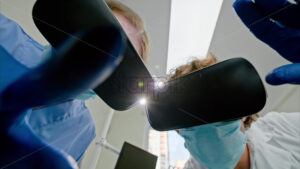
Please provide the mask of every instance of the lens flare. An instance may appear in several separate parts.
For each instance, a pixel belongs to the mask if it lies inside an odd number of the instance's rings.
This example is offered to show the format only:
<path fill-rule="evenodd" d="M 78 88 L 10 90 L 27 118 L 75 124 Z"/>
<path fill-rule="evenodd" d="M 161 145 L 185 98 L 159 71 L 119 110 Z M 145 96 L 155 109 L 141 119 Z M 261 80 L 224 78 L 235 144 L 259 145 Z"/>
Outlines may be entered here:
<path fill-rule="evenodd" d="M 141 98 L 139 102 L 140 102 L 141 105 L 146 105 L 147 101 L 146 98 Z"/>
<path fill-rule="evenodd" d="M 155 87 L 156 89 L 160 89 L 164 87 L 165 83 L 164 85 L 164 82 L 160 81 L 156 81 L 155 83 Z"/>

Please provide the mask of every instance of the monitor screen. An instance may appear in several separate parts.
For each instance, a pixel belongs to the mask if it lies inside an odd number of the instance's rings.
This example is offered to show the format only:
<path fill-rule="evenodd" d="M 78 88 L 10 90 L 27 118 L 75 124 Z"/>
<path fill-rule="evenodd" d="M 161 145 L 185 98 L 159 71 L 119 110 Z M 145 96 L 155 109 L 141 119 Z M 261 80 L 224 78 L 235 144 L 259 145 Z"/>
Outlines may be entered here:
<path fill-rule="evenodd" d="M 121 152 L 116 165 L 115 168 L 116 169 L 155 169 L 156 166 L 157 156 L 154 155 L 142 149 L 130 144 L 126 142 L 123 145 Z"/>

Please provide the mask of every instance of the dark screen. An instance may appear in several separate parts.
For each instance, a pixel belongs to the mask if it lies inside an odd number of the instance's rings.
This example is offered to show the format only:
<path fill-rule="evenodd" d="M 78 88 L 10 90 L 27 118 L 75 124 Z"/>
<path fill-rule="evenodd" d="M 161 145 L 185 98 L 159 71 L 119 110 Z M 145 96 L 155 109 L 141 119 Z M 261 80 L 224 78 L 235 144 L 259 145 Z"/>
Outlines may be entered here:
<path fill-rule="evenodd" d="M 155 169 L 156 166 L 157 156 L 153 155 L 148 152 L 130 144 L 126 142 L 125 142 L 123 146 L 119 157 L 116 165 L 115 169 Z"/>

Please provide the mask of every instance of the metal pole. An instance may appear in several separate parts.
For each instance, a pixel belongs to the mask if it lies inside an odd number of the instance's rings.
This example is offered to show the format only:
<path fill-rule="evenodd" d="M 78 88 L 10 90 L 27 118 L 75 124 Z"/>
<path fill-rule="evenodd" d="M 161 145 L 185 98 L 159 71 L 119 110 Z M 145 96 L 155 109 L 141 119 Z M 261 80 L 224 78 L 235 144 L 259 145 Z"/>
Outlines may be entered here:
<path fill-rule="evenodd" d="M 96 169 L 97 164 L 101 153 L 102 151 L 102 145 L 105 145 L 106 143 L 106 139 L 109 129 L 111 125 L 111 123 L 115 110 L 111 109 L 110 110 L 108 116 L 106 120 L 104 128 L 102 129 L 100 137 L 99 136 L 96 140 L 96 149 L 94 151 L 93 158 L 89 167 L 89 169 Z"/>
<path fill-rule="evenodd" d="M 100 142 L 98 143 L 97 141 L 96 145 L 98 145 L 112 152 L 117 155 L 121 154 L 120 153 L 120 151 L 112 145 L 110 143 L 106 142 Z"/>

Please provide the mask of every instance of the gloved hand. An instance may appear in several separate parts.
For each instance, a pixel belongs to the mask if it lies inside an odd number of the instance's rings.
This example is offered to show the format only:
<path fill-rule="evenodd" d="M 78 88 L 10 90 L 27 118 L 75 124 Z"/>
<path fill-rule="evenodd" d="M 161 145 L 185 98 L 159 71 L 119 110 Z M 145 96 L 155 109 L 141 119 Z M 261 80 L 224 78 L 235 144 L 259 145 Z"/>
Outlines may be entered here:
<path fill-rule="evenodd" d="M 119 63 L 124 49 L 124 39 L 118 28 L 113 27 L 96 28 L 77 33 L 77 38 L 69 37 L 52 56 L 42 64 L 34 68 L 30 69 L 21 64 L 0 45 L 0 85 L 0 137 L 1 141 L 0 150 L 0 168 L 27 169 L 51 169 L 55 168 L 60 169 L 73 169 L 78 168 L 75 161 L 69 156 L 44 142 L 32 129 L 29 123 L 29 118 L 28 114 L 32 108 L 37 106 L 60 102 L 68 98 L 72 98 L 102 82 L 109 76 Z M 92 43 L 85 43 L 92 38 Z"/>
<path fill-rule="evenodd" d="M 236 12 L 241 19 L 244 23 L 256 37 L 267 44 L 272 48 L 278 52 L 281 56 L 290 61 L 294 63 L 292 64 L 283 66 L 275 69 L 267 75 L 266 80 L 269 84 L 275 85 L 286 84 L 284 83 L 300 84 L 300 19 L 300 5 L 296 3 L 292 4 L 286 0 L 256 0 L 253 3 L 252 0 L 236 0 L 233 6 Z"/>
<path fill-rule="evenodd" d="M 46 47 L 45 45 L 42 53 L 41 60 L 42 63 L 47 61 L 47 60 L 51 59 L 53 52 L 54 49 L 53 49 L 51 45 L 46 45 Z M 85 100 L 83 101 L 95 98 L 97 95 L 92 89 L 88 91 L 83 93 L 76 97 L 76 99 L 81 100 Z"/>

